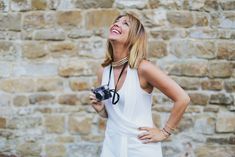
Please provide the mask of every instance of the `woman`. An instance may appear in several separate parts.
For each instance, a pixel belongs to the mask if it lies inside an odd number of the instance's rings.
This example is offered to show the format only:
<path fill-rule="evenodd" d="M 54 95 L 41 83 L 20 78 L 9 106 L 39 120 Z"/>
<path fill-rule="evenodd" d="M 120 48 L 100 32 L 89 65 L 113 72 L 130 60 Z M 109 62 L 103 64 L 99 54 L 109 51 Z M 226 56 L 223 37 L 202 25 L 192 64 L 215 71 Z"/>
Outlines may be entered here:
<path fill-rule="evenodd" d="M 119 16 L 110 27 L 108 41 L 108 50 L 104 61 L 101 68 L 98 73 L 98 80 L 101 85 L 108 85 L 112 92 L 112 97 L 102 101 L 99 100 L 95 92 L 91 92 L 90 96 L 90 100 L 93 107 L 102 117 L 108 118 L 106 128 L 101 157 L 162 157 L 161 142 L 169 137 L 179 122 L 186 108 L 190 101 L 189 97 L 183 89 L 168 76 L 157 67 L 150 62 L 146 60 L 146 48 L 147 42 L 145 29 L 139 20 L 133 15 L 126 13 L 126 14 Z M 158 89 L 174 101 L 174 106 L 168 120 L 162 129 L 155 127 L 152 118 L 151 108 L 152 104 L 152 92 L 154 87 Z"/>

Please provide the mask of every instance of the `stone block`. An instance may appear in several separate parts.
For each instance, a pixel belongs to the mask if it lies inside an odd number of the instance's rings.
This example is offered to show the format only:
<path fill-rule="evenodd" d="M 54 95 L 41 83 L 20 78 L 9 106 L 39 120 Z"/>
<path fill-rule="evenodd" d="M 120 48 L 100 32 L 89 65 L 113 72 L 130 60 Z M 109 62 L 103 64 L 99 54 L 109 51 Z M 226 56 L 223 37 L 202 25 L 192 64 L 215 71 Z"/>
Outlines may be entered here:
<path fill-rule="evenodd" d="M 221 80 L 217 79 L 210 79 L 206 80 L 201 80 L 201 86 L 203 90 L 222 90 L 223 88 L 223 81 L 220 79 Z"/>
<path fill-rule="evenodd" d="M 215 118 L 209 115 L 201 115 L 197 117 L 195 121 L 194 130 L 195 132 L 210 135 L 214 134 L 215 130 Z"/>
<path fill-rule="evenodd" d="M 225 80 L 224 83 L 225 90 L 228 92 L 235 92 L 235 80 Z"/>
<path fill-rule="evenodd" d="M 34 128 L 36 129 L 37 127 L 41 127 L 42 123 L 42 121 L 41 117 L 25 116 L 23 117 L 15 117 L 11 119 L 8 120 L 6 128 L 7 127 L 9 129 L 30 129 Z"/>
<path fill-rule="evenodd" d="M 208 65 L 208 76 L 211 78 L 226 78 L 231 76 L 232 74 L 232 64 L 228 63 L 230 62 L 224 61 L 210 61 Z"/>
<path fill-rule="evenodd" d="M 222 145 L 227 144 L 229 144 L 234 145 L 235 143 L 235 136 L 211 136 L 213 137 L 208 137 L 206 141 L 209 143 L 217 143 Z"/>
<path fill-rule="evenodd" d="M 215 58 L 216 54 L 215 53 L 216 51 L 214 42 L 208 41 L 204 41 L 186 40 L 173 40 L 175 41 L 171 41 L 169 45 L 170 53 L 178 57 L 183 58 L 191 58 L 193 57 L 210 59 Z"/>
<path fill-rule="evenodd" d="M 156 29 L 150 30 L 150 33 L 154 38 L 159 39 L 167 40 L 171 39 L 184 38 L 186 37 L 186 31 L 181 29 L 176 29 L 172 28 L 168 29 L 161 28 L 163 29 Z"/>
<path fill-rule="evenodd" d="M 0 89 L 6 92 L 16 93 L 21 92 L 33 92 L 35 87 L 35 83 L 33 79 L 27 78 L 20 78 L 16 79 L 8 79 L 0 80 Z"/>
<path fill-rule="evenodd" d="M 228 105 L 232 104 L 234 100 L 233 99 L 232 95 L 224 93 L 215 93 L 217 94 L 212 94 L 210 98 L 209 103 L 213 104 L 224 105 Z"/>
<path fill-rule="evenodd" d="M 195 105 L 201 105 L 206 106 L 208 103 L 209 101 L 209 97 L 210 98 L 208 94 L 200 92 L 201 93 L 197 92 L 192 92 L 188 93 L 192 104 Z"/>
<path fill-rule="evenodd" d="M 58 71 L 59 75 L 63 77 L 76 76 L 88 76 L 95 75 L 97 70 L 99 66 L 98 63 L 92 60 L 84 60 L 78 59 L 76 60 L 69 60 L 69 62 L 65 61 L 61 66 L 60 64 Z"/>
<path fill-rule="evenodd" d="M 191 12 L 185 11 L 171 11 L 167 12 L 167 18 L 170 24 L 171 25 L 175 27 L 179 27 L 186 28 L 192 27 L 194 24 L 193 20 L 193 16 Z"/>
<path fill-rule="evenodd" d="M 67 157 L 66 148 L 63 144 L 47 144 L 45 147 L 46 156 L 51 157 Z"/>
<path fill-rule="evenodd" d="M 18 52 L 19 50 L 16 44 L 10 41 L 0 41 L 0 59 L 5 61 L 8 60 L 13 60 L 17 59 L 18 55 Z"/>
<path fill-rule="evenodd" d="M 61 11 L 57 12 L 56 17 L 57 15 L 57 24 L 66 28 L 67 27 L 76 27 L 81 25 L 83 20 L 83 19 L 81 11 L 77 11 L 78 10 L 74 11 Z"/>
<path fill-rule="evenodd" d="M 5 77 L 6 78 L 10 76 L 12 72 L 12 64 L 8 62 L 3 62 L 1 63 L 0 64 L 0 79 L 1 77 L 4 78 Z"/>
<path fill-rule="evenodd" d="M 56 21 L 56 14 L 52 12 L 47 12 L 37 11 L 35 12 L 28 12 L 23 15 L 22 22 L 22 29 L 28 31 L 40 29 L 53 28 L 55 27 Z"/>
<path fill-rule="evenodd" d="M 36 80 L 37 87 L 36 88 L 37 91 L 42 92 L 58 91 L 62 91 L 64 90 L 63 87 L 64 89 L 64 84 L 62 79 L 55 77 L 43 77 L 45 78 L 40 78 Z"/>
<path fill-rule="evenodd" d="M 82 113 L 80 113 L 78 114 L 69 116 L 68 123 L 68 128 L 70 133 L 72 134 L 76 134 L 78 133 L 82 135 L 89 135 L 87 134 L 91 133 L 92 121 L 92 117 L 90 115 L 86 115 Z"/>
<path fill-rule="evenodd" d="M 196 26 L 200 26 L 198 27 L 203 26 L 208 26 L 209 22 L 209 15 L 205 13 L 197 12 L 194 13 L 195 22 L 194 22 Z"/>
<path fill-rule="evenodd" d="M 55 103 L 55 96 L 54 96 L 50 94 L 34 94 L 29 96 L 29 100 L 30 104 L 51 104 Z"/>
<path fill-rule="evenodd" d="M 89 90 L 93 87 L 99 86 L 96 84 L 98 84 L 95 78 L 87 77 L 80 77 L 76 79 L 70 79 L 69 84 L 70 88 L 74 91 Z"/>
<path fill-rule="evenodd" d="M 200 146 L 196 148 L 195 149 L 195 155 L 198 157 L 211 157 L 212 153 L 213 155 L 213 157 L 233 157 L 235 153 L 235 147 L 231 145 L 230 146 L 228 145 L 229 146 L 223 145 L 217 145 L 207 144 L 205 145 Z"/>
<path fill-rule="evenodd" d="M 30 0 L 12 0 L 10 4 L 11 4 L 11 10 L 16 11 L 27 11 L 31 9 L 31 7 Z"/>
<path fill-rule="evenodd" d="M 1 20 L 0 26 L 0 30 L 5 30 L 20 31 L 21 29 L 21 23 L 22 15 L 19 13 L 7 13 L 9 14 L 0 13 L 0 22 Z"/>
<path fill-rule="evenodd" d="M 235 131 L 235 114 L 232 112 L 219 112 L 217 117 L 216 124 L 216 132 L 221 133 L 234 133 Z"/>
<path fill-rule="evenodd" d="M 81 103 L 81 101 L 79 97 L 75 94 L 67 94 L 59 96 L 59 101 L 58 99 L 59 104 L 65 105 L 69 105 L 73 106 L 76 105 L 80 105 Z"/>
<path fill-rule="evenodd" d="M 76 44 L 72 42 L 67 42 L 68 41 L 64 42 L 53 42 L 48 44 L 48 48 L 50 52 L 51 56 L 56 57 L 63 57 L 67 56 L 69 57 L 76 56 L 77 54 L 77 46 Z"/>
<path fill-rule="evenodd" d="M 148 42 L 148 56 L 150 57 L 159 58 L 163 57 L 167 55 L 167 44 L 164 42 L 162 41 L 152 40 Z"/>
<path fill-rule="evenodd" d="M 93 29 L 98 29 L 104 27 L 108 27 L 113 23 L 115 18 L 119 15 L 119 11 L 115 10 L 112 10 L 106 9 L 104 10 L 91 10 L 87 12 L 85 16 L 86 22 L 86 27 L 88 30 Z"/>
<path fill-rule="evenodd" d="M 100 1 L 92 0 L 85 0 L 87 1 L 79 0 L 76 0 L 72 1 L 76 8 L 84 9 L 97 8 L 112 8 L 114 1 L 115 0 L 98 0 Z"/>
<path fill-rule="evenodd" d="M 170 74 L 172 75 L 183 76 L 189 76 L 202 77 L 207 76 L 208 70 L 208 62 L 204 60 L 194 60 L 188 59 L 186 60 L 175 60 L 167 61 L 162 65 L 165 70 Z"/>
<path fill-rule="evenodd" d="M 59 136 L 56 138 L 56 142 L 63 143 L 74 143 L 75 141 L 75 137 L 73 136 L 68 136 L 70 135 L 66 136 Z"/>
<path fill-rule="evenodd" d="M 11 95 L 3 93 L 0 92 L 0 106 L 4 106 L 9 107 L 11 103 L 11 97 L 12 99 Z"/>
<path fill-rule="evenodd" d="M 50 133 L 63 133 L 65 130 L 65 117 L 61 115 L 47 115 L 45 116 L 44 117 L 44 124 L 47 132 Z"/>
<path fill-rule="evenodd" d="M 40 154 L 42 150 L 42 145 L 41 147 L 39 143 L 29 142 L 23 142 L 25 143 L 21 143 L 16 146 L 16 150 L 20 156 L 29 157 L 33 157 L 40 156 Z"/>
<path fill-rule="evenodd" d="M 116 1 L 115 2 L 115 6 L 118 8 L 122 9 L 126 8 L 130 8 L 135 9 L 133 8 L 141 9 L 145 9 L 147 7 L 148 1 L 149 0 L 134 0 L 136 1 L 128 0 L 118 0 Z"/>
<path fill-rule="evenodd" d="M 235 42 L 227 41 L 221 41 L 220 43 L 219 41 L 217 48 L 218 46 L 218 50 L 217 55 L 218 59 L 224 59 L 231 60 L 235 60 Z"/>
<path fill-rule="evenodd" d="M 187 33 L 189 34 L 189 37 L 197 39 L 214 39 L 219 38 L 219 33 L 217 29 L 200 28 L 191 28 L 193 29 L 189 29 Z M 214 53 L 213 57 L 215 56 L 215 52 L 212 52 L 213 55 Z M 206 41 L 209 42 L 211 45 L 212 41 L 211 41 Z M 214 43 L 213 45 L 215 45 Z M 207 55 L 206 53 L 205 55 Z"/>
<path fill-rule="evenodd" d="M 0 117 L 0 128 L 2 129 L 6 127 L 6 119 L 2 117 Z"/>
<path fill-rule="evenodd" d="M 235 19 L 235 12 L 233 11 L 227 11 L 229 12 L 224 12 L 219 19 L 220 19 L 218 23 L 219 23 L 219 28 L 228 29 L 234 29 L 235 27 L 235 23 L 234 25 Z"/>
<path fill-rule="evenodd" d="M 224 10 L 235 10 L 235 1 L 233 0 L 221 0 L 223 1 L 219 1 L 219 3 L 220 7 Z"/>
<path fill-rule="evenodd" d="M 22 107 L 30 105 L 29 104 L 29 100 L 27 96 L 22 95 L 18 95 L 14 97 L 13 101 L 13 105 L 18 107 Z"/>
<path fill-rule="evenodd" d="M 47 8 L 47 0 L 31 0 L 31 8 L 34 10 L 46 10 Z"/>
<path fill-rule="evenodd" d="M 65 40 L 66 36 L 65 32 L 61 29 L 46 29 L 44 30 L 36 30 L 33 35 L 33 39 L 38 40 L 49 40 L 58 41 Z"/>
<path fill-rule="evenodd" d="M 24 42 L 22 45 L 22 56 L 29 59 L 35 59 L 42 58 L 48 55 L 48 53 L 46 49 L 46 43 L 44 42 L 33 42 L 29 41 L 31 42 L 27 41 L 29 42 Z"/>
<path fill-rule="evenodd" d="M 175 82 L 176 80 L 176 83 L 180 85 L 183 89 L 194 90 L 198 89 L 198 88 L 200 85 L 200 79 L 196 78 L 185 77 L 171 76 L 170 76 Z"/>

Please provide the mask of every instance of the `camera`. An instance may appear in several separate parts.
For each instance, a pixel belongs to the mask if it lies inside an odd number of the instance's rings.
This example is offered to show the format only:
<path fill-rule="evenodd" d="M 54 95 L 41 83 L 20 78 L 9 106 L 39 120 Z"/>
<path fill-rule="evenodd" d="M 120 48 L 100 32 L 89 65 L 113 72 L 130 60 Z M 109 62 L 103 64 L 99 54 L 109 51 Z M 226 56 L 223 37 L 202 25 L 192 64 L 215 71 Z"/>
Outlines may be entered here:
<path fill-rule="evenodd" d="M 95 89 L 92 89 L 92 91 L 95 95 L 98 100 L 100 101 L 108 99 L 111 97 L 112 97 L 111 92 L 109 89 L 108 85 L 105 85 L 101 86 Z"/>

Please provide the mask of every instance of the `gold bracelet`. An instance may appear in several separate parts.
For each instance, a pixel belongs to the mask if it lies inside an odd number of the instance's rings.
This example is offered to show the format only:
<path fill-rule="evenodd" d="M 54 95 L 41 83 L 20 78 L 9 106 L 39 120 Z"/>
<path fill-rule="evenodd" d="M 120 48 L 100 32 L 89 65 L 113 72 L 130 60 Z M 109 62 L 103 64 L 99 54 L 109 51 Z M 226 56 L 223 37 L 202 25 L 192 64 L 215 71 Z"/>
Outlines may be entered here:
<path fill-rule="evenodd" d="M 176 128 L 170 127 L 169 124 L 166 123 L 165 126 L 166 127 L 170 129 L 171 131 L 175 131 Z"/>

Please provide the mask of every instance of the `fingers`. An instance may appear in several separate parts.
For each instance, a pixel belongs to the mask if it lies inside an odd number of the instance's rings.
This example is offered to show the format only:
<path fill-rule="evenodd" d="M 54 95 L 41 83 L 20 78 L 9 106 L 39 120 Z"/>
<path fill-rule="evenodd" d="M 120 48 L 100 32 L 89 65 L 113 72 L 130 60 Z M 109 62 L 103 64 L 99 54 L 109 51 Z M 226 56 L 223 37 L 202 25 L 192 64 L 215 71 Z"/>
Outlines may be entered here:
<path fill-rule="evenodd" d="M 153 128 L 145 127 L 140 127 L 139 130 L 144 130 L 145 132 L 138 135 L 138 139 L 142 141 L 144 144 L 156 142 L 159 142 L 165 139 L 166 139 L 161 133 L 161 132 L 158 128 L 154 128 L 153 126 Z"/>

